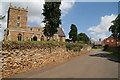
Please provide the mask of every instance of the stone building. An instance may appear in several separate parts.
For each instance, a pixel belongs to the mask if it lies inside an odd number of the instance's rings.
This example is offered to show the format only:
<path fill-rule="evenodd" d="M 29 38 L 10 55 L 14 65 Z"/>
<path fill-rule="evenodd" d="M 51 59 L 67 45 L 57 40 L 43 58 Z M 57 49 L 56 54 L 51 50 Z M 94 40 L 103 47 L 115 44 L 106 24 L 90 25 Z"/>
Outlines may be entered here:
<path fill-rule="evenodd" d="M 49 40 L 48 37 L 46 37 L 43 33 L 44 27 L 40 27 L 27 25 L 28 17 L 28 8 L 26 8 L 26 9 L 10 5 L 8 12 L 8 16 L 7 27 L 5 30 L 4 41 L 45 41 Z M 65 42 L 65 36 L 64 32 L 62 28 L 58 28 L 58 30 L 56 34 L 55 33 L 51 40 L 57 41 L 61 41 Z"/>

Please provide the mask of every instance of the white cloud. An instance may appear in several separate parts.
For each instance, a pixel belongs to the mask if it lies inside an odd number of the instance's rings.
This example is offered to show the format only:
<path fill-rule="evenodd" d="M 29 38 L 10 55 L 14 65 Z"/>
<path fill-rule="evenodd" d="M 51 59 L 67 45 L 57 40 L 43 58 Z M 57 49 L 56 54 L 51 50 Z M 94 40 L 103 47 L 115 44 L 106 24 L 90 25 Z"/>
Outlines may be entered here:
<path fill-rule="evenodd" d="M 72 8 L 75 3 L 76 0 L 72 0 L 67 2 L 66 0 L 62 0 L 60 8 L 62 13 L 62 17 L 66 15 L 67 13 L 68 15 L 69 10 Z"/>
<path fill-rule="evenodd" d="M 90 34 L 95 35 L 95 32 L 90 32 Z"/>
<path fill-rule="evenodd" d="M 99 38 L 103 39 L 107 37 L 106 35 L 109 31 L 109 27 L 112 25 L 111 21 L 115 20 L 115 19 L 117 16 L 113 14 L 109 15 L 103 16 L 102 15 L 101 20 L 100 24 L 99 24 L 96 26 L 91 27 L 87 30 L 92 32 L 89 33 L 93 35 L 97 37 L 95 38 Z"/>
<path fill-rule="evenodd" d="M 106 34 L 104 33 L 97 35 L 98 38 L 103 39 L 107 38 Z"/>
<path fill-rule="evenodd" d="M 0 41 L 4 40 L 3 39 L 4 33 L 4 31 L 1 27 L 0 30 Z"/>
<path fill-rule="evenodd" d="M 98 26 L 91 27 L 87 30 L 92 31 L 97 33 L 108 32 L 109 28 L 112 24 L 111 21 L 113 21 L 116 17 L 117 16 L 113 14 L 109 16 L 110 15 L 108 15 L 101 17 L 101 20 L 100 24 L 96 25 Z"/>

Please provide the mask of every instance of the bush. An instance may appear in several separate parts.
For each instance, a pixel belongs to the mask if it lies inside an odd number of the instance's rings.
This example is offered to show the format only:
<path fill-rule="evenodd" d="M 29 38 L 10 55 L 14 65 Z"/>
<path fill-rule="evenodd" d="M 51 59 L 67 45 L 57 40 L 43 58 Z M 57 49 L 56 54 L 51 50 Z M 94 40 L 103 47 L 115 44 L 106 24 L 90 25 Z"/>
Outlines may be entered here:
<path fill-rule="evenodd" d="M 120 53 L 119 49 L 120 51 L 120 46 L 116 47 L 112 49 L 112 54 L 120 59 Z"/>
<path fill-rule="evenodd" d="M 105 45 L 103 50 L 111 53 L 115 56 L 119 58 L 120 60 L 120 52 L 119 49 L 120 51 L 120 46 L 116 47 L 111 47 L 107 45 Z"/>
<path fill-rule="evenodd" d="M 110 46 L 106 45 L 102 48 L 104 48 L 103 51 L 107 51 L 109 47 Z"/>
<path fill-rule="evenodd" d="M 76 52 L 80 52 L 83 46 L 79 44 L 69 43 L 70 44 L 66 44 L 66 48 L 68 52 L 69 50 L 72 51 Z"/>

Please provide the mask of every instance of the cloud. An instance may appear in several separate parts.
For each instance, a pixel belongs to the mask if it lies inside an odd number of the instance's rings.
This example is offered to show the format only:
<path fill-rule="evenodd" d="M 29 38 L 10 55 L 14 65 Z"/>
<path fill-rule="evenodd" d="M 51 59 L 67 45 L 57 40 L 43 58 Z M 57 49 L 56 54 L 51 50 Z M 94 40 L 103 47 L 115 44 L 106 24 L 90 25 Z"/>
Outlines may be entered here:
<path fill-rule="evenodd" d="M 98 38 L 103 39 L 107 38 L 106 34 L 104 33 L 97 35 Z"/>
<path fill-rule="evenodd" d="M 75 3 L 76 0 L 66 1 L 67 0 L 62 0 L 60 8 L 61 9 L 62 17 L 66 15 L 67 13 L 68 15 L 69 10 L 72 8 Z"/>
<path fill-rule="evenodd" d="M 95 35 L 95 32 L 90 32 L 90 34 Z"/>
<path fill-rule="evenodd" d="M 88 31 L 90 31 L 90 34 L 96 36 L 96 38 L 100 38 L 103 39 L 107 37 L 107 35 L 105 35 L 109 32 L 109 28 L 112 24 L 111 21 L 115 20 L 115 19 L 117 16 L 113 14 L 109 15 L 103 16 L 102 15 L 101 20 L 100 24 L 96 25 L 98 26 L 95 26 L 88 28 Z"/>
<path fill-rule="evenodd" d="M 101 17 L 101 20 L 100 24 L 96 25 L 98 26 L 91 27 L 87 30 L 92 31 L 97 33 L 108 32 L 109 28 L 112 24 L 111 21 L 113 21 L 116 17 L 117 16 L 113 14 L 109 16 L 110 15 L 108 15 Z"/>

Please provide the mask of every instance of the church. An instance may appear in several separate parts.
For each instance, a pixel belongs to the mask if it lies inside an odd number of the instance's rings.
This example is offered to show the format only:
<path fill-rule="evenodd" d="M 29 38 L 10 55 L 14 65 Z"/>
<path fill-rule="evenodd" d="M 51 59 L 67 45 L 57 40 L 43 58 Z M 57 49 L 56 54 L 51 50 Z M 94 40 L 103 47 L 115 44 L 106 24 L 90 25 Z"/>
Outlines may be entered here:
<path fill-rule="evenodd" d="M 28 7 L 26 8 L 22 8 L 14 6 L 12 6 L 11 3 L 8 11 L 8 14 L 7 27 L 4 32 L 5 32 L 4 37 L 4 41 L 48 41 L 49 39 L 49 38 L 45 36 L 43 31 L 44 29 L 44 27 L 39 27 L 35 26 L 27 25 L 28 17 Z M 65 38 L 66 38 L 63 28 L 58 28 L 58 30 L 54 35 L 51 40 L 56 41 L 60 41 L 65 42 Z"/>

